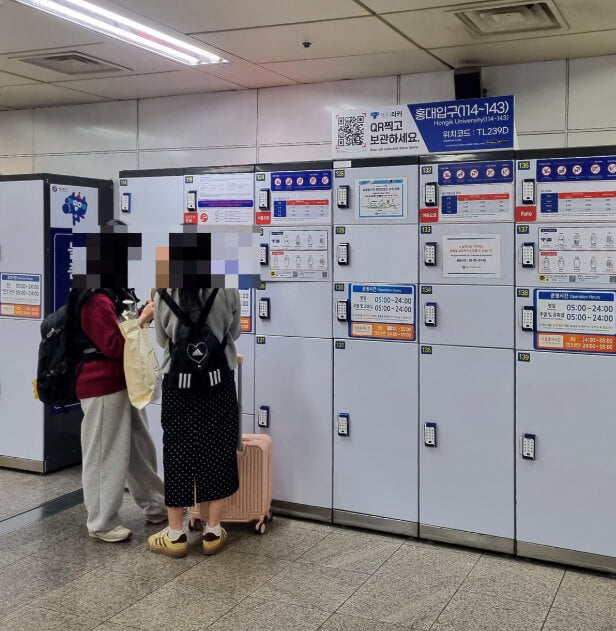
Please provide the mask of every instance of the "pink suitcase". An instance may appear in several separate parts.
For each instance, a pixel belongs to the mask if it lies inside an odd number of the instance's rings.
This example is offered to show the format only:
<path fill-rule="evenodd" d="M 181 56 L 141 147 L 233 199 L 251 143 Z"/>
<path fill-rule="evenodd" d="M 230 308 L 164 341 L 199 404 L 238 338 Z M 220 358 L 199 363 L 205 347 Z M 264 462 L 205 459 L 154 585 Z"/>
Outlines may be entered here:
<path fill-rule="evenodd" d="M 239 489 L 235 494 L 225 499 L 221 520 L 223 522 L 254 522 L 254 531 L 258 534 L 264 534 L 266 529 L 266 523 L 272 520 L 271 510 L 272 494 L 272 442 L 270 436 L 263 434 L 243 434 L 238 447 L 238 459 Z M 202 518 L 196 505 L 189 509 L 189 528 L 199 530 L 202 526 Z M 238 355 L 238 400 L 241 392 L 241 384 L 242 372 L 241 363 L 243 358 Z M 242 408 L 240 399 L 239 412 L 239 421 L 241 430 Z"/>

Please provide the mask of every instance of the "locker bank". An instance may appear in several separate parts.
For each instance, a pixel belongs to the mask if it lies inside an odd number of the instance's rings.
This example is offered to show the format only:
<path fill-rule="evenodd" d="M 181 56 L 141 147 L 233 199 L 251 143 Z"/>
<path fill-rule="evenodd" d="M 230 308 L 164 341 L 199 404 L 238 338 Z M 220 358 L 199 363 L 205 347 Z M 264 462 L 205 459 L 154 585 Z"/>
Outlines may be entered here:
<path fill-rule="evenodd" d="M 364 629 L 378 624 L 421 629 L 606 629 L 616 626 L 615 460 L 616 247 L 616 8 L 607 0 L 488 1 L 342 0 L 335 2 L 180 2 L 112 0 L 38 2 L 0 1 L 0 545 L 0 629 L 45 626 L 49 610 L 67 616 L 66 628 L 147 628 L 175 624 L 235 628 Z M 87 547 L 81 477 L 81 407 L 53 408 L 33 398 L 41 322 L 65 302 L 86 238 L 114 218 L 142 237 L 141 259 L 128 261 L 129 283 L 143 302 L 152 295 L 164 250 L 168 255 L 186 234 L 250 235 L 255 283 L 241 289 L 242 431 L 272 437 L 272 524 L 262 538 L 230 525 L 229 549 L 213 560 L 192 558 L 199 533 L 187 531 L 191 547 L 185 571 L 155 585 L 143 582 L 140 562 L 151 530 L 126 497 L 120 513 L 134 534 L 127 547 Z M 200 598 L 205 576 L 221 583 L 204 598 L 203 611 L 171 613 L 183 586 Z M 161 399 L 147 406 L 148 424 L 164 481 Z M 89 584 L 99 571 L 112 576 L 102 587 Z M 76 599 L 100 591 L 91 604 Z"/>

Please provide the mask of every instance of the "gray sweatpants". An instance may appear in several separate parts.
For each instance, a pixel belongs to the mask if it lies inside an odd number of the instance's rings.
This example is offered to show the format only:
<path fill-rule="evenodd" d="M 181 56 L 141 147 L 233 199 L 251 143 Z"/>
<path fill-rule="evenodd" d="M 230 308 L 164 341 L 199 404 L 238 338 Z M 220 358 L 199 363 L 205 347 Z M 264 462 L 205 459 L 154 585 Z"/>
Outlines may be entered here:
<path fill-rule="evenodd" d="M 156 471 L 156 450 L 148 429 L 145 411 L 134 408 L 130 403 L 126 389 L 113 394 L 83 399 L 81 403 L 84 414 L 81 430 L 82 460 L 83 464 L 82 479 L 85 506 L 88 514 L 87 525 L 89 531 L 106 531 L 120 524 L 118 512 L 122 502 L 125 483 L 137 505 L 143 509 L 146 518 L 166 514 L 164 503 L 163 484 Z"/>

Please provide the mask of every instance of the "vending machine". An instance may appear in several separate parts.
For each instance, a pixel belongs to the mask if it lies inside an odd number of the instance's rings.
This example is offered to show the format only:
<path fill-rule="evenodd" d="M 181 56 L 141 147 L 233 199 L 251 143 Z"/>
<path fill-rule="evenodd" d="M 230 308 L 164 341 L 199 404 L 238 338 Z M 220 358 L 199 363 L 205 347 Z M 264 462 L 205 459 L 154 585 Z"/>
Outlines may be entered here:
<path fill-rule="evenodd" d="M 99 232 L 99 226 L 113 217 L 113 185 L 111 181 L 47 174 L 0 176 L 0 346 L 3 358 L 0 364 L 0 466 L 43 473 L 47 473 L 81 462 L 80 429 L 82 414 L 79 404 L 61 410 L 44 404 L 34 398 L 32 382 L 36 377 L 41 320 L 65 303 L 72 284 L 73 247 L 86 244 L 82 234 Z"/>
<path fill-rule="evenodd" d="M 334 388 L 333 431 L 334 435 L 333 520 L 337 523 L 417 536 L 418 508 L 417 416 L 418 412 L 418 351 L 416 322 L 418 214 L 418 159 L 357 160 L 334 163 L 334 261 L 333 282 Z"/>
<path fill-rule="evenodd" d="M 514 429 L 514 323 L 510 310 L 514 301 L 514 165 L 512 152 L 433 156 L 420 159 L 419 316 L 420 353 L 419 472 L 419 537 L 510 553 L 514 551 L 514 466 L 512 445 Z"/>
<path fill-rule="evenodd" d="M 313 163 L 258 165 L 255 169 L 256 224 L 262 228 L 260 247 L 261 285 L 256 294 L 255 407 L 256 431 L 270 434 L 274 444 L 273 460 L 274 504 L 278 512 L 330 521 L 332 506 L 332 373 L 331 266 L 332 176 L 331 163 Z"/>
<path fill-rule="evenodd" d="M 518 154 L 516 164 L 516 486 L 517 551 L 518 555 L 616 572 L 616 541 L 613 527 L 616 511 L 611 500 L 616 481 L 616 430 L 611 399 L 616 361 L 616 153 L 604 147 L 550 151 L 534 151 Z"/>

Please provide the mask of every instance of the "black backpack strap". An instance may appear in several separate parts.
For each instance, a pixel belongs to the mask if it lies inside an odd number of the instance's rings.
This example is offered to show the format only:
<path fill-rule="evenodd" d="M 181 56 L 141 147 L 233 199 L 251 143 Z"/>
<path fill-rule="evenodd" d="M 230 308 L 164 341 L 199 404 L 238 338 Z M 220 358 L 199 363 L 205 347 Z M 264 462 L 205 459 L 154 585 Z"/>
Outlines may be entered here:
<path fill-rule="evenodd" d="M 188 327 L 192 326 L 192 322 L 185 312 L 178 306 L 165 289 L 159 289 L 158 293 L 160 297 L 169 307 L 176 316 L 184 325 Z"/>
<path fill-rule="evenodd" d="M 201 312 L 197 321 L 197 325 L 201 326 L 205 323 L 210 312 L 217 294 L 219 288 L 214 288 L 211 293 L 206 302 Z"/>

